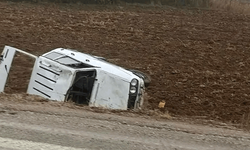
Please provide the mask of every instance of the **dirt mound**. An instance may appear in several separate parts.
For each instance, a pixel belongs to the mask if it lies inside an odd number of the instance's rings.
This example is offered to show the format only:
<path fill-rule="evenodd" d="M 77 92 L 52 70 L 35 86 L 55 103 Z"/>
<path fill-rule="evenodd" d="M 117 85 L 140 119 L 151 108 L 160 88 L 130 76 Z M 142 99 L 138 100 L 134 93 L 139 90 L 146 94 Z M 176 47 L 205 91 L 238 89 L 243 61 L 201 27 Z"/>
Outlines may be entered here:
<path fill-rule="evenodd" d="M 58 47 L 71 48 L 77 49 L 84 52 L 105 57 L 109 59 L 114 60 L 116 64 L 129 68 L 143 71 L 151 75 L 152 79 L 152 83 L 147 91 L 150 97 L 148 109 L 156 109 L 158 104 L 162 100 L 166 100 L 166 108 L 172 116 L 202 116 L 207 119 L 213 119 L 232 122 L 233 123 L 240 123 L 245 114 L 249 114 L 250 98 L 250 73 L 249 69 L 250 43 L 249 30 L 250 17 L 245 15 L 216 11 L 188 10 L 168 10 L 160 8 L 125 7 L 93 6 L 46 5 L 46 4 L 35 5 L 31 4 L 20 4 L 0 2 L 0 47 L 4 47 L 5 44 L 19 48 L 38 55 Z M 7 93 L 25 92 L 33 63 L 27 58 L 19 56 L 15 61 L 16 67 L 9 81 Z"/>

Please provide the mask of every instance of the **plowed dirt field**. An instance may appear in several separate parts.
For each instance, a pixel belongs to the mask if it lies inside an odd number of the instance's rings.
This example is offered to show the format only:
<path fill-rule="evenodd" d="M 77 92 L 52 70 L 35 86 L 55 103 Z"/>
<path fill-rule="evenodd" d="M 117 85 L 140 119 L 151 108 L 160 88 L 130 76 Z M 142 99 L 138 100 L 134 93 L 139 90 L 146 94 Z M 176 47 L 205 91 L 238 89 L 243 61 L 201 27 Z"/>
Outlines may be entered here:
<path fill-rule="evenodd" d="M 0 46 L 3 50 L 4 45 L 12 46 L 39 55 L 58 47 L 78 49 L 80 51 L 105 57 L 112 62 L 127 68 L 137 69 L 148 73 L 152 78 L 152 83 L 147 90 L 149 97 L 147 108 L 150 110 L 157 109 L 158 103 L 162 100 L 166 101 L 166 111 L 173 116 L 180 116 L 218 120 L 238 124 L 245 120 L 250 112 L 250 36 L 250 17 L 246 15 L 214 10 L 183 10 L 157 7 L 121 6 L 60 5 L 50 4 L 35 4 L 0 2 Z M 21 93 L 26 91 L 29 78 L 33 63 L 31 59 L 17 54 L 6 92 L 9 93 Z"/>

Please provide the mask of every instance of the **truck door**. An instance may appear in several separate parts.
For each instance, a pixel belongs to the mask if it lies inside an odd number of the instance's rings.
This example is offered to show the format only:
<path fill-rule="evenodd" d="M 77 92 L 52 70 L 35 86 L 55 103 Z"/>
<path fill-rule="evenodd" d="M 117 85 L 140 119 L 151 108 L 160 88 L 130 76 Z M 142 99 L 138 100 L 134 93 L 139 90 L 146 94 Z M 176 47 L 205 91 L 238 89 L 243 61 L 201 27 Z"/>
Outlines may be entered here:
<path fill-rule="evenodd" d="M 1 55 L 0 56 L 0 82 L 1 80 L 0 85 L 0 93 L 4 91 L 5 85 L 6 84 L 9 73 L 11 66 L 16 50 L 14 48 L 6 47 L 5 47 Z"/>
<path fill-rule="evenodd" d="M 128 82 L 117 76 L 106 72 L 101 70 L 98 70 L 97 76 L 98 80 L 95 84 L 96 89 L 95 94 L 95 96 L 90 106 L 92 105 L 98 107 L 102 107 L 114 109 L 121 109 L 126 110 L 127 108 L 127 104 L 129 96 L 129 82 Z"/>

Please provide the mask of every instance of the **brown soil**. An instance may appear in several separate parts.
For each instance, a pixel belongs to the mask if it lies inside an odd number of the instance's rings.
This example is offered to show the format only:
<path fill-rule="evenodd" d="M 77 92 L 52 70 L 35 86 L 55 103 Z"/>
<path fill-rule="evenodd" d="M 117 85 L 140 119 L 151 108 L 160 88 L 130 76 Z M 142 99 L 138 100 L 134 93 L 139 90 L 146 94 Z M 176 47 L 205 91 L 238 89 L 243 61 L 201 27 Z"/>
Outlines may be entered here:
<path fill-rule="evenodd" d="M 152 83 L 147 90 L 150 97 L 148 109 L 157 109 L 158 103 L 162 100 L 166 100 L 166 110 L 173 116 L 182 116 L 193 117 L 202 116 L 206 119 L 211 119 L 235 123 L 240 123 L 243 117 L 250 113 L 250 71 L 246 70 L 250 67 L 250 35 L 250 17 L 246 15 L 219 11 L 197 10 L 179 10 L 153 7 L 145 8 L 137 6 L 125 7 L 117 6 L 63 5 L 18 3 L 0 2 L 0 48 L 9 45 L 39 55 L 58 47 L 71 48 L 84 52 L 105 57 L 109 59 L 113 62 L 124 67 L 143 71 L 151 75 L 152 79 Z M 33 61 L 29 58 L 18 56 L 15 62 L 15 67 L 11 73 L 7 90 L 7 93 L 25 92 L 33 63 Z"/>

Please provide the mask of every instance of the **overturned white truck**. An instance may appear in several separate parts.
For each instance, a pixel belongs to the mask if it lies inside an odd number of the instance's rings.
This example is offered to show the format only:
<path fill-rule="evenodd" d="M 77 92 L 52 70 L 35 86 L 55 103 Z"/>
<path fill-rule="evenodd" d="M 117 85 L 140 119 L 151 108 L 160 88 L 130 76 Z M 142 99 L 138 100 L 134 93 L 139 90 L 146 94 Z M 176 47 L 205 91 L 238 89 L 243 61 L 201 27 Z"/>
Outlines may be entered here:
<path fill-rule="evenodd" d="M 110 63 L 103 58 L 79 52 L 75 50 L 60 48 L 55 49 L 38 57 L 26 52 L 6 45 L 0 57 L 0 93 L 4 91 L 11 65 L 16 52 L 20 52 L 34 58 L 35 62 L 29 83 L 27 93 L 41 96 L 48 99 L 60 101 L 68 101 L 70 100 L 78 103 L 96 107 L 102 107 L 112 109 L 120 109 L 124 110 L 132 108 L 140 108 L 143 104 L 144 98 L 145 86 L 149 85 L 150 79 L 147 75 L 139 71 L 133 70 L 128 70 Z"/>

